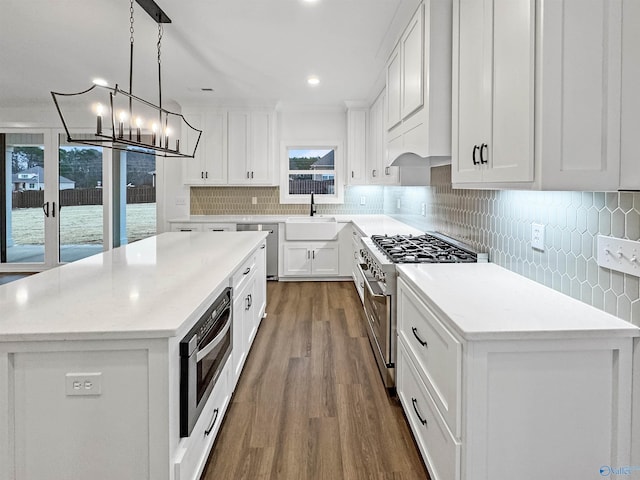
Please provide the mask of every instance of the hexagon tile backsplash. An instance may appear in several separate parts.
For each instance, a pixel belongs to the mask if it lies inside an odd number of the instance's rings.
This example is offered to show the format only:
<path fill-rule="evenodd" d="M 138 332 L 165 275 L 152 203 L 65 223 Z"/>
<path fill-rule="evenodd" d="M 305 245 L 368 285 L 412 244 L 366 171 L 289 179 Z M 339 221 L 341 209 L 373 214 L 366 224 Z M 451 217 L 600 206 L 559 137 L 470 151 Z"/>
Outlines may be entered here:
<path fill-rule="evenodd" d="M 473 190 L 452 190 L 450 166 L 432 168 L 432 187 L 389 187 L 385 189 L 385 213 L 400 216 L 419 228 L 436 230 L 469 243 L 479 250 L 488 252 L 491 261 L 640 326 L 640 282 L 638 277 L 599 267 L 595 258 L 598 233 L 636 241 L 640 239 L 640 193 L 624 192 L 560 192 Z M 545 224 L 544 252 L 531 249 L 531 223 Z M 426 208 L 426 216 L 420 215 L 423 203 Z"/>

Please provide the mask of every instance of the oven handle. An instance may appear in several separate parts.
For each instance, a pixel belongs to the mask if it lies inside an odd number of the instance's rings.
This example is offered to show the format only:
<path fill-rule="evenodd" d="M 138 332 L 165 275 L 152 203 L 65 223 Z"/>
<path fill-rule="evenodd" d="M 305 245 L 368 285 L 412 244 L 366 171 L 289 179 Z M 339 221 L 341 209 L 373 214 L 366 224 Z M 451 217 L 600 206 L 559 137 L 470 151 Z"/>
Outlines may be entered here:
<path fill-rule="evenodd" d="M 364 283 L 371 296 L 375 298 L 383 298 L 387 296 L 384 294 L 378 294 L 374 292 L 367 277 L 362 268 L 362 264 L 358 264 L 358 268 L 364 280 Z"/>
<path fill-rule="evenodd" d="M 232 317 L 230 314 L 229 318 L 226 324 L 218 335 L 211 340 L 203 349 L 199 350 L 196 354 L 196 362 L 199 362 L 211 352 L 216 346 L 222 342 L 230 327 L 231 327 Z"/>

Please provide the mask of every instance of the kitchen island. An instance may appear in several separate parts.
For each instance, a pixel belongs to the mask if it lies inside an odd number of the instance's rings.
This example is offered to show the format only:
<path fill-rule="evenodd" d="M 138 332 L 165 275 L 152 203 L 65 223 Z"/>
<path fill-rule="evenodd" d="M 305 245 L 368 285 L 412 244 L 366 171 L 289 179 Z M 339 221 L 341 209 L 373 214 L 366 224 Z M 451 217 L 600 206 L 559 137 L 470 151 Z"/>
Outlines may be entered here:
<path fill-rule="evenodd" d="M 69 264 L 0 287 L 0 456 L 0 479 L 150 479 L 175 480 L 196 477 L 216 434 L 207 437 L 206 442 L 190 437 L 180 438 L 179 399 L 180 370 L 179 359 L 179 342 L 217 296 L 234 282 L 240 269 L 244 271 L 250 259 L 259 271 L 264 265 L 264 255 L 260 255 L 266 232 L 223 232 L 219 233 L 167 233 Z M 223 417 L 235 380 L 229 360 L 222 376 L 226 391 L 211 396 L 221 401 L 219 418 Z M 95 379 L 90 391 L 81 396 L 70 392 L 69 377 Z M 255 274 L 255 292 L 264 292 L 265 278 Z M 264 312 L 265 294 L 255 294 L 263 301 L 258 316 Z"/>

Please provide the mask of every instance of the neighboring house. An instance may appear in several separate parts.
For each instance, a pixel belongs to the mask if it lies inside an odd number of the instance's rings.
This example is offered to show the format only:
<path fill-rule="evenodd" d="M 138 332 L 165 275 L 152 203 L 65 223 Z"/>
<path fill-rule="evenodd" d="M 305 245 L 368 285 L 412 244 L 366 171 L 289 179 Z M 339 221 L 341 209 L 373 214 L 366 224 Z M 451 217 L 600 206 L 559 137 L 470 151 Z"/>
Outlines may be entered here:
<path fill-rule="evenodd" d="M 44 170 L 41 166 L 36 166 L 16 173 L 12 175 L 12 179 L 13 191 L 32 190 L 44 190 Z M 60 175 L 59 180 L 59 190 L 75 189 L 75 181 L 69 179 Z"/>
<path fill-rule="evenodd" d="M 335 176 L 335 165 L 334 150 L 330 150 L 330 151 L 310 166 L 310 170 L 325 170 L 328 172 L 319 173 L 313 175 L 313 180 L 319 181 L 326 180 L 332 180 Z"/>

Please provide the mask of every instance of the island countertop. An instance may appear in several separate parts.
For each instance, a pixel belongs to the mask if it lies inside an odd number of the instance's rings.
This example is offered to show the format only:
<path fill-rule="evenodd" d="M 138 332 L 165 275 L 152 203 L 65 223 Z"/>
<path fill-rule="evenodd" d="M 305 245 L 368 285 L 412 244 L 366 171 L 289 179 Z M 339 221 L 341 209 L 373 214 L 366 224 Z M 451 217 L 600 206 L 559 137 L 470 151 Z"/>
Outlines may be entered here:
<path fill-rule="evenodd" d="M 175 336 L 184 323 L 193 319 L 215 296 L 222 287 L 227 286 L 229 277 L 243 263 L 266 236 L 266 232 L 227 232 L 187 233 L 166 233 L 121 247 L 0 286 L 0 341 L 88 340 L 158 338 Z"/>

